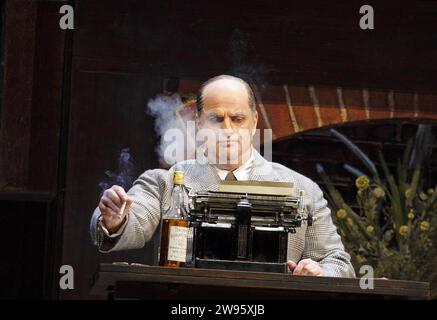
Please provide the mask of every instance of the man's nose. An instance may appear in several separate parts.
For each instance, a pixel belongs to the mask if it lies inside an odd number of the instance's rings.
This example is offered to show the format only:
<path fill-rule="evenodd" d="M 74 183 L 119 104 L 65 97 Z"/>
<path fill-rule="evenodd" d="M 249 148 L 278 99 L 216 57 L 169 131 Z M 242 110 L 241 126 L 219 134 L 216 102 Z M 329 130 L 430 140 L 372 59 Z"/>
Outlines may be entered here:
<path fill-rule="evenodd" d="M 227 134 L 231 134 L 233 132 L 233 128 L 232 123 L 230 118 L 226 117 L 225 118 L 223 122 L 222 128 Z"/>

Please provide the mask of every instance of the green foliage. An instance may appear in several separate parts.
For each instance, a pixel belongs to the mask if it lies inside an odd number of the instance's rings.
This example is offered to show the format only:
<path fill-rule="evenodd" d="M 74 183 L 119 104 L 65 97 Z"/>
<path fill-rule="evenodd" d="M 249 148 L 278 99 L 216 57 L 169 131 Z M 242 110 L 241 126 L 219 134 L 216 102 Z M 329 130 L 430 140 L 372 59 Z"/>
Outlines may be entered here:
<path fill-rule="evenodd" d="M 341 194 L 333 185 L 321 164 L 317 164 L 317 169 L 327 188 L 327 197 L 332 209 L 333 217 L 346 249 L 351 255 L 352 263 L 357 271 L 365 264 L 373 266 L 376 277 L 384 277 L 395 279 L 426 281 L 431 283 L 432 296 L 437 299 L 437 185 L 425 186 L 426 177 L 424 171 L 431 157 L 434 138 L 431 131 L 431 127 L 421 125 L 418 129 L 415 139 L 408 142 L 403 157 L 397 161 L 396 172 L 392 173 L 387 165 L 382 152 L 379 152 L 379 162 L 382 172 L 378 171 L 377 167 L 368 156 L 351 141 L 340 133 L 331 128 L 331 132 L 351 150 L 363 163 L 370 172 L 370 176 L 361 175 L 356 180 L 357 194 L 356 198 L 359 206 L 359 212 L 355 212 L 344 200 Z M 349 165 L 344 166 L 349 172 L 356 173 L 361 171 Z"/>

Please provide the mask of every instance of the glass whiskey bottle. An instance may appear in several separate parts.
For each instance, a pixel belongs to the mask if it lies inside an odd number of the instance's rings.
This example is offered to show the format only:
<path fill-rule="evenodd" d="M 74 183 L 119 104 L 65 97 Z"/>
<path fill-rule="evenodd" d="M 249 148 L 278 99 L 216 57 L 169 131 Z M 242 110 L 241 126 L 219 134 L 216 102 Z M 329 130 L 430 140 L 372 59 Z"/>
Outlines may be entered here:
<path fill-rule="evenodd" d="M 175 170 L 173 178 L 174 187 L 171 196 L 171 201 L 169 209 L 165 213 L 162 218 L 162 224 L 160 246 L 159 265 L 169 267 L 180 267 L 186 262 L 187 256 L 187 250 L 189 233 L 190 231 L 188 217 L 183 213 L 184 203 L 184 194 L 185 190 L 184 183 L 184 172 Z"/>

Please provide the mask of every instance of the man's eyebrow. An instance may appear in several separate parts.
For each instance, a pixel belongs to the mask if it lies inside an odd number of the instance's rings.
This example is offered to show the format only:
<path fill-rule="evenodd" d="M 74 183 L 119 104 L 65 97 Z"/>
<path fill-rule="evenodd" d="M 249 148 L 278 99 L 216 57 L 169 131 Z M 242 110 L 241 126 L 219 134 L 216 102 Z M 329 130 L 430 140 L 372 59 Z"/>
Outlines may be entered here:
<path fill-rule="evenodd" d="M 224 113 L 220 112 L 217 112 L 211 111 L 209 112 L 205 112 L 205 116 L 210 117 L 224 117 Z M 236 111 L 238 112 L 229 113 L 229 116 L 232 117 L 246 117 L 247 115 L 247 114 L 243 112 L 240 112 Z"/>
<path fill-rule="evenodd" d="M 230 116 L 233 117 L 238 117 L 238 116 L 242 117 L 246 117 L 247 115 L 246 113 L 238 112 L 234 113 L 231 113 Z"/>
<path fill-rule="evenodd" d="M 205 113 L 205 116 L 210 117 L 224 117 L 224 115 L 220 113 L 213 112 L 212 112 Z"/>

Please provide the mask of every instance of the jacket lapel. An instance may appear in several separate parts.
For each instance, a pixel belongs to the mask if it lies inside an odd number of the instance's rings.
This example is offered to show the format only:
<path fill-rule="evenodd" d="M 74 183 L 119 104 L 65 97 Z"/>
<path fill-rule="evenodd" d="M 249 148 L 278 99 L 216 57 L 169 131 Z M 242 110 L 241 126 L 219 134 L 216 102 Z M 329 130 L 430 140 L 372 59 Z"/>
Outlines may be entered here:
<path fill-rule="evenodd" d="M 191 166 L 187 169 L 186 176 L 186 180 L 185 184 L 189 189 L 193 189 L 193 191 L 207 191 L 209 190 L 214 191 L 218 190 L 218 187 L 221 180 L 215 168 L 209 163 L 204 155 L 201 152 L 196 160 L 195 165 Z"/>

